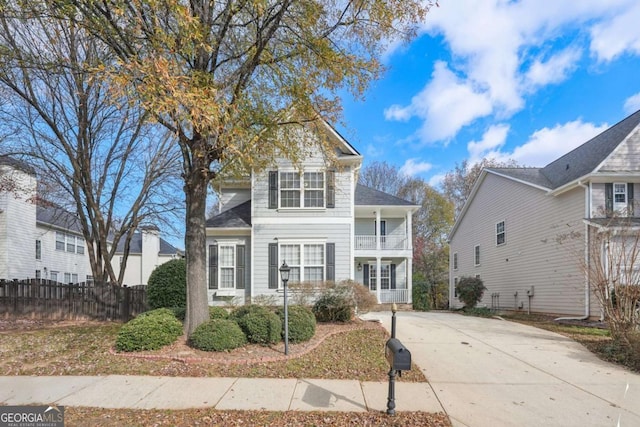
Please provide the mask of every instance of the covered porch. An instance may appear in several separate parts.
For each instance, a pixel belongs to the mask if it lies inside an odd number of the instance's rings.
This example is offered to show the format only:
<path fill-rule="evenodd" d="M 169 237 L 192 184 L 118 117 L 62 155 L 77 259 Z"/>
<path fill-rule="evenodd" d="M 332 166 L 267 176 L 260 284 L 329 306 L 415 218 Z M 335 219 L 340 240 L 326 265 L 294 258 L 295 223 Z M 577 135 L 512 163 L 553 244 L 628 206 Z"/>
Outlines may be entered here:
<path fill-rule="evenodd" d="M 388 258 L 380 257 L 378 258 L 356 258 L 355 263 L 356 281 L 363 284 L 376 298 L 379 304 L 391 303 L 406 304 L 412 303 L 411 286 L 411 258 Z"/>

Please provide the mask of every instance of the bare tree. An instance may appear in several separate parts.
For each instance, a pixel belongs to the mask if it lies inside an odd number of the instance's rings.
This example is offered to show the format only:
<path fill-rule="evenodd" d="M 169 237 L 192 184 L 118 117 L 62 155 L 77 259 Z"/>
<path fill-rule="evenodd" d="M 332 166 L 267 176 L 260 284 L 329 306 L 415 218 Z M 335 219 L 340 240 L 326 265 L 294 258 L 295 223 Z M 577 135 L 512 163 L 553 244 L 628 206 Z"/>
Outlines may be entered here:
<path fill-rule="evenodd" d="M 398 195 L 401 188 L 407 183 L 408 179 L 405 175 L 401 174 L 399 170 L 395 165 L 391 165 L 385 162 L 372 162 L 361 169 L 358 178 L 359 183 L 366 186 L 389 194 Z"/>
<path fill-rule="evenodd" d="M 3 143 L 7 151 L 25 156 L 40 174 L 53 184 L 41 198 L 77 214 L 87 246 L 92 273 L 96 281 L 112 281 L 122 283 L 132 236 L 139 224 L 167 220 L 179 210 L 180 202 L 175 200 L 179 153 L 171 136 L 162 128 L 147 124 L 147 116 L 137 103 L 122 96 L 115 98 L 109 81 L 102 80 L 96 70 L 113 60 L 109 51 L 102 43 L 71 23 L 51 18 L 50 11 L 44 2 L 28 10 L 4 2 L 0 10 L 0 85 L 7 95 L 1 113 L 1 124 L 18 131 Z M 114 271 L 112 260 L 119 241 L 124 242 L 123 262 L 118 277 Z"/>
<path fill-rule="evenodd" d="M 579 257 L 583 269 L 588 278 L 590 286 L 596 299 L 602 308 L 604 317 L 609 327 L 613 339 L 627 346 L 635 344 L 640 346 L 640 336 L 638 336 L 640 300 L 640 228 L 629 218 L 616 217 L 607 219 L 606 224 L 594 225 L 589 227 L 588 243 L 589 253 L 588 257 L 583 256 Z"/>

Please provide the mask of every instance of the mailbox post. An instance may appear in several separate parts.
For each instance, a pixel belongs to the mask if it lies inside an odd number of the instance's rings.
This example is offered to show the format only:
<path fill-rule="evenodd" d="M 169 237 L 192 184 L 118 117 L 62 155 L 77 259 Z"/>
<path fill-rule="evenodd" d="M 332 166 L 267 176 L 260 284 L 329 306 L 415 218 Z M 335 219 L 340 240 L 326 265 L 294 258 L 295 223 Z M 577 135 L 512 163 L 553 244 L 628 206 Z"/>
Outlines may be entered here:
<path fill-rule="evenodd" d="M 389 378 L 388 400 L 387 407 L 387 414 L 392 416 L 395 415 L 395 383 L 396 371 L 400 376 L 403 371 L 411 370 L 411 352 L 395 337 L 396 327 L 396 320 L 395 316 L 396 312 L 396 307 L 394 303 L 392 310 L 392 337 L 386 342 L 385 349 L 385 356 L 390 365 Z"/>

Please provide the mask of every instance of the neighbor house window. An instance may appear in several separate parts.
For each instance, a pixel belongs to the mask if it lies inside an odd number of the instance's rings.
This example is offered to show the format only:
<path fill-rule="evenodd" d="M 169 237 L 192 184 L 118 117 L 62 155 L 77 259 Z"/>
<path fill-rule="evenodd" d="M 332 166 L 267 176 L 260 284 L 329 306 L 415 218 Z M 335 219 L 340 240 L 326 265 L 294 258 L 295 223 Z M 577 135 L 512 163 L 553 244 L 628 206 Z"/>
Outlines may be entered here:
<path fill-rule="evenodd" d="M 57 271 L 51 271 L 50 274 L 50 280 L 56 282 L 58 281 L 58 276 L 59 272 Z"/>
<path fill-rule="evenodd" d="M 78 274 L 72 274 L 71 281 L 71 282 L 75 284 L 76 283 L 78 283 Z"/>
<path fill-rule="evenodd" d="M 41 240 L 36 240 L 35 253 L 35 259 L 37 260 L 41 260 L 42 258 L 42 244 Z"/>
<path fill-rule="evenodd" d="M 614 211 L 625 211 L 627 207 L 627 183 L 613 183 L 613 207 Z"/>
<path fill-rule="evenodd" d="M 71 283 L 71 274 L 69 273 L 64 273 L 64 283 L 67 284 Z"/>
<path fill-rule="evenodd" d="M 458 269 L 458 254 L 457 252 L 453 254 L 453 269 L 456 270 Z"/>
<path fill-rule="evenodd" d="M 65 249 L 65 234 L 61 232 L 56 232 L 56 250 L 59 250 L 64 251 Z"/>
<path fill-rule="evenodd" d="M 455 277 L 454 280 L 454 297 L 458 297 L 457 289 L 458 281 L 458 277 Z"/>
<path fill-rule="evenodd" d="M 308 208 L 325 208 L 325 181 L 323 172 L 306 172 L 302 174 L 295 172 L 279 172 L 280 187 L 280 207 L 285 208 L 297 208 L 301 207 Z"/>
<path fill-rule="evenodd" d="M 41 279 L 41 270 L 35 270 L 35 279 Z"/>
<path fill-rule="evenodd" d="M 291 268 L 289 282 L 293 283 L 300 282 L 320 282 L 324 280 L 325 274 L 325 244 L 281 244 L 279 258 Z"/>
<path fill-rule="evenodd" d="M 66 251 L 69 252 L 73 253 L 76 251 L 75 246 L 75 237 L 72 235 L 67 234 L 66 237 Z"/>
<path fill-rule="evenodd" d="M 477 244 L 474 248 L 474 258 L 475 266 L 476 266 L 480 265 L 480 246 L 478 245 Z"/>
<path fill-rule="evenodd" d="M 80 237 L 77 237 L 76 240 L 76 253 L 79 254 L 84 254 L 85 252 L 85 243 L 84 238 Z"/>
<path fill-rule="evenodd" d="M 496 224 L 496 243 L 497 245 L 501 245 L 505 243 L 506 241 L 505 221 L 501 221 Z"/>

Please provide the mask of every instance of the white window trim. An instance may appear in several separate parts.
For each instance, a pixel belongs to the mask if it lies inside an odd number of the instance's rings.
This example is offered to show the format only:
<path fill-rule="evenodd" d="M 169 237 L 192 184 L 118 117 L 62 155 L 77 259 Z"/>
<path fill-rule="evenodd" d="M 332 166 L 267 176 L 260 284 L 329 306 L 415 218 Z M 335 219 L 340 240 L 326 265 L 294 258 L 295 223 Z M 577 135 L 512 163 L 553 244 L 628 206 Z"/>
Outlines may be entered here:
<path fill-rule="evenodd" d="M 376 284 L 380 286 L 380 290 L 391 290 L 391 266 L 392 262 L 390 261 L 382 260 L 380 263 L 381 268 L 380 271 L 382 272 L 382 267 L 387 267 L 388 277 L 382 277 L 382 273 L 380 280 Z M 371 289 L 371 279 L 376 277 L 377 271 L 377 264 L 375 260 L 369 262 L 369 289 Z M 382 278 L 388 279 L 388 288 L 382 288 Z"/>
<path fill-rule="evenodd" d="M 506 222 L 505 220 L 501 220 L 495 224 L 495 229 L 496 241 L 495 239 L 496 246 L 502 246 L 506 244 Z M 503 229 L 502 234 L 498 232 L 498 226 L 499 224 L 503 224 Z M 505 237 L 503 237 L 503 241 L 502 243 L 498 243 L 498 236 L 501 234 Z"/>
<path fill-rule="evenodd" d="M 236 257 L 237 253 L 236 242 L 217 242 L 218 250 L 218 266 L 216 274 L 218 275 L 218 295 L 225 292 L 235 291 L 236 287 L 236 275 L 237 261 Z M 231 247 L 233 255 L 233 267 L 223 266 L 221 264 L 221 247 Z M 232 278 L 233 284 L 231 287 L 222 287 L 222 275 L 221 273 L 223 268 L 227 269 L 232 268 L 233 270 L 233 274 Z"/>
<path fill-rule="evenodd" d="M 278 209 L 287 211 L 292 210 L 303 210 L 310 211 L 319 210 L 323 211 L 327 209 L 327 193 L 326 189 L 327 183 L 326 184 L 327 175 L 325 170 L 319 169 L 308 169 L 300 170 L 285 168 L 287 169 L 278 169 L 277 173 L 278 181 Z M 304 191 L 305 193 L 304 177 L 304 173 L 322 173 L 324 186 L 320 189 L 316 188 L 310 190 L 323 190 L 323 206 L 313 207 L 304 207 Z M 282 206 L 282 191 L 289 191 L 287 190 L 300 191 L 300 207 L 288 207 Z M 281 173 L 298 173 L 300 185 L 299 189 L 283 189 L 281 179 Z"/>
<path fill-rule="evenodd" d="M 299 264 L 300 272 L 301 282 L 305 282 L 306 280 L 304 276 L 304 268 L 307 266 L 304 261 L 304 245 L 323 245 L 323 259 L 324 261 L 322 266 L 323 270 L 323 281 L 326 280 L 326 239 L 310 239 L 306 240 L 294 239 L 278 239 L 278 257 L 280 264 L 287 261 L 286 259 L 282 259 L 281 252 L 281 246 L 286 245 L 296 245 L 300 246 L 300 266 Z M 278 289 L 282 289 L 283 285 L 281 279 L 278 282 Z M 314 267 L 318 267 L 318 265 L 313 265 Z"/>
<path fill-rule="evenodd" d="M 613 182 L 613 209 L 615 212 L 619 212 L 623 213 L 626 212 L 628 205 L 628 187 L 626 182 Z M 616 194 L 624 194 L 624 198 L 625 198 L 624 202 L 616 202 Z M 620 185 L 624 186 L 624 193 L 616 193 L 616 185 Z"/>
<path fill-rule="evenodd" d="M 475 245 L 474 248 L 474 255 L 473 253 L 474 259 L 474 266 L 479 266 L 481 265 L 480 260 L 481 256 L 480 249 L 480 245 Z"/>

